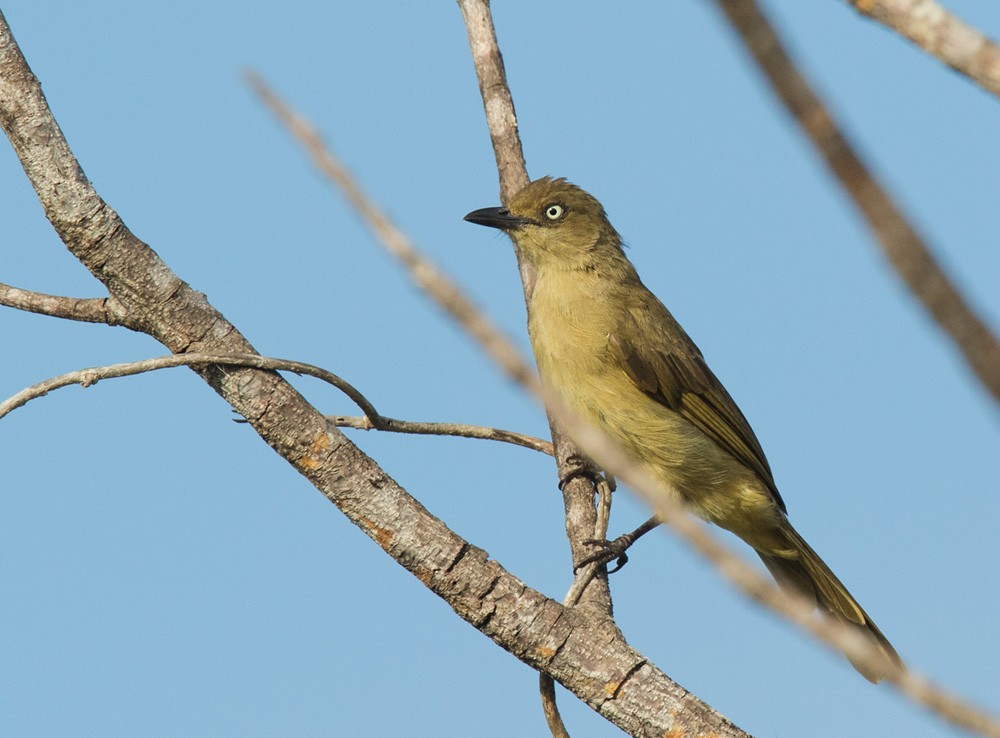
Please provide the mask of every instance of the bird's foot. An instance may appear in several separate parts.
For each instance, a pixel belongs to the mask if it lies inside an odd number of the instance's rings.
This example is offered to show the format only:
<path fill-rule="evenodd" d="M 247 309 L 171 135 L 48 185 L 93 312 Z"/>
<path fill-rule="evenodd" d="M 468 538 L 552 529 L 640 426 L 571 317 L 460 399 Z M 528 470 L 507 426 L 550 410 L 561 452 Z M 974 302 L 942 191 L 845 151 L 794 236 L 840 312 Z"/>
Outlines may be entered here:
<path fill-rule="evenodd" d="M 615 566 L 606 573 L 611 574 L 621 569 L 629 560 L 626 552 L 636 540 L 634 533 L 627 533 L 613 540 L 588 539 L 582 542 L 586 545 L 598 547 L 596 551 L 580 560 L 574 568 L 574 573 L 590 564 L 604 565 L 615 559 Z"/>

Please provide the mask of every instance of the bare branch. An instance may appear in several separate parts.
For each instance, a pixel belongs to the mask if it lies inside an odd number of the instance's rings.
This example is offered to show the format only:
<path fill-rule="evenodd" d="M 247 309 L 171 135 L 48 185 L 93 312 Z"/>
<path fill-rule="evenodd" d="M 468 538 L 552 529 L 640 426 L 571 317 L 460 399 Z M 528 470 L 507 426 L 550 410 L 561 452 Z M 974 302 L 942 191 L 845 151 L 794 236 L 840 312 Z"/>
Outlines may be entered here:
<path fill-rule="evenodd" d="M 363 394 L 340 376 L 319 367 L 301 362 L 257 355 L 179 354 L 84 369 L 60 375 L 28 387 L 0 404 L 0 419 L 30 401 L 43 396 L 56 389 L 76 384 L 88 387 L 104 379 L 125 377 L 166 368 L 209 365 L 249 367 L 275 371 L 288 371 L 317 378 L 341 390 L 366 414 L 361 417 L 331 416 L 327 417 L 335 426 L 411 434 L 445 435 L 499 441 L 553 455 L 552 444 L 545 440 L 508 430 L 456 423 L 436 423 L 405 421 L 381 415 Z"/>
<path fill-rule="evenodd" d="M 969 304 L 939 264 L 922 238 L 856 152 L 827 107 L 812 89 L 789 55 L 776 31 L 754 0 L 715 0 L 764 73 L 775 92 L 823 158 L 829 168 L 861 212 L 890 262 L 914 295 L 951 339 L 983 386 L 1000 402 L 1000 343 L 990 329 Z"/>
<path fill-rule="evenodd" d="M 858 12 L 881 23 L 909 40 L 932 56 L 970 79 L 995 96 L 1000 97 L 1000 45 L 944 8 L 934 0 L 847 0 Z"/>
<path fill-rule="evenodd" d="M 491 139 L 498 167 L 501 201 L 505 203 L 529 182 L 517 127 L 513 100 L 508 87 L 488 0 L 457 0 L 463 16 Z M 586 554 L 585 541 L 592 536 L 598 520 L 594 504 L 594 495 L 598 488 L 595 482 L 599 476 L 583 458 L 572 441 L 562 432 L 550 413 L 549 419 L 564 503 L 565 523 L 573 563 L 579 560 Z M 584 592 L 582 605 L 593 608 L 607 617 L 611 618 L 611 599 L 603 569 Z M 532 292 L 536 276 L 530 262 L 522 257 L 515 247 L 526 304 Z"/>
<path fill-rule="evenodd" d="M 192 353 L 165 356 L 131 362 L 88 368 L 63 374 L 28 387 L 0 403 L 0 419 L 30 401 L 43 396 L 56 389 L 76 384 L 88 387 L 104 379 L 124 377 L 171 367 L 212 365 L 217 366 L 250 367 L 263 370 L 288 371 L 321 379 L 342 391 L 376 424 L 385 420 L 379 415 L 370 401 L 348 382 L 337 375 L 319 367 L 301 362 L 249 354 L 220 355 Z"/>
<path fill-rule="evenodd" d="M 550 456 L 554 454 L 551 442 L 539 438 L 504 429 L 456 423 L 408 421 L 382 416 L 375 420 L 368 417 L 328 416 L 337 427 L 347 427 L 364 430 L 374 430 L 398 433 L 464 437 L 468 438 L 490 440 L 508 443 L 544 453 Z"/>
<path fill-rule="evenodd" d="M 746 737 L 745 733 L 681 688 L 629 646 L 611 623 L 595 619 L 583 608 L 566 608 L 525 586 L 482 551 L 453 533 L 335 428 L 278 375 L 256 369 L 226 369 L 210 366 L 195 369 L 281 455 L 376 543 L 483 634 L 533 668 L 546 671 L 602 715 L 632 735 L 697 734 L 715 733 L 721 738 Z M 69 250 L 105 285 L 121 310 L 123 323 L 154 336 L 173 352 L 200 351 L 226 355 L 251 353 L 253 349 L 235 327 L 164 264 L 149 247 L 133 235 L 87 181 L 53 117 L 35 79 L 0 12 L 0 120 L 49 218 Z"/>
<path fill-rule="evenodd" d="M 879 653 L 851 629 L 834 622 L 818 619 L 814 613 L 814 604 L 785 594 L 734 553 L 720 544 L 666 491 L 637 471 L 606 439 L 586 445 L 592 457 L 606 464 L 605 468 L 624 473 L 623 478 L 631 480 L 634 487 L 645 494 L 660 516 L 699 552 L 719 567 L 723 574 L 749 597 L 783 615 L 828 645 L 855 660 L 881 663 Z M 993 723 L 990 717 L 949 697 L 923 680 L 902 669 L 886 678 L 911 698 L 940 712 L 945 717 L 967 728 L 976 729 L 985 727 L 984 734 L 992 736 Z M 327 170 L 321 162 L 333 160 L 314 132 L 304 142 L 322 169 Z M 311 128 L 293 114 L 270 91 L 271 106 L 280 105 L 286 120 L 299 122 L 292 132 L 299 138 L 301 129 L 311 133 Z M 356 184 L 350 187 L 349 199 L 361 197 L 366 210 L 380 212 L 364 198 Z M 351 184 L 345 169 L 338 166 L 338 185 Z M 559 404 L 558 398 L 546 397 L 546 405 L 551 410 Z M 577 426 L 575 422 L 569 426 L 576 438 Z M 561 411 L 555 415 L 565 423 L 566 417 Z M 582 581 L 590 572 L 586 572 L 576 581 Z M 542 691 L 547 692 L 543 676 Z"/>
<path fill-rule="evenodd" d="M 459 0 L 458 4 L 463 15 L 474 65 L 484 106 L 487 123 L 496 159 L 500 183 L 501 200 L 505 203 L 529 182 L 522 150 L 512 96 L 509 89 L 488 2 L 484 0 Z"/>
<path fill-rule="evenodd" d="M 0 282 L 0 305 L 35 313 L 61 318 L 86 322 L 112 324 L 107 308 L 107 298 L 75 298 L 51 295 L 20 289 Z"/>

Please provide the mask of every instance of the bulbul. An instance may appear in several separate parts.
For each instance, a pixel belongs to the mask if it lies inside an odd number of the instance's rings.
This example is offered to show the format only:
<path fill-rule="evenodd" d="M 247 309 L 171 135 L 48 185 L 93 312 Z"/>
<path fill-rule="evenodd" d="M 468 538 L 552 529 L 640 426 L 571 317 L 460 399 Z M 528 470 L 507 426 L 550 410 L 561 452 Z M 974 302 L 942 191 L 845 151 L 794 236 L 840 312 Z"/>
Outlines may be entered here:
<path fill-rule="evenodd" d="M 737 535 L 755 550 L 779 585 L 807 596 L 832 617 L 856 627 L 879 647 L 883 663 L 876 668 L 853 664 L 866 678 L 877 683 L 891 664 L 902 664 L 895 650 L 842 583 L 791 525 L 766 457 L 745 416 L 705 362 L 701 352 L 662 303 L 642 283 L 597 198 L 565 180 L 546 177 L 533 181 L 515 195 L 506 208 L 485 208 L 469 213 L 464 220 L 507 232 L 521 256 L 532 264 L 538 277 L 528 301 L 528 324 L 531 342 L 542 381 L 558 393 L 572 409 L 603 430 L 652 475 L 677 492 L 698 516 Z"/>

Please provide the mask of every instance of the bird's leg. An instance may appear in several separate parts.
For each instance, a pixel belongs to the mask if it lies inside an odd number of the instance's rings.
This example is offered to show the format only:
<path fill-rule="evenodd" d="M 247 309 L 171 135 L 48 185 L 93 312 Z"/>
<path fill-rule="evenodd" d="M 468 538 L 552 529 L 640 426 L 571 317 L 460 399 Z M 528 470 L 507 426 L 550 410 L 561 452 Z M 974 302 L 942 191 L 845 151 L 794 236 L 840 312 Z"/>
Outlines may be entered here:
<path fill-rule="evenodd" d="M 566 470 L 562 475 L 559 481 L 559 489 L 562 491 L 569 482 L 578 477 L 584 477 L 588 479 L 596 486 L 600 473 L 586 457 L 578 454 L 572 454 L 566 458 L 564 463 Z"/>
<path fill-rule="evenodd" d="M 607 572 L 610 574 L 619 571 L 628 561 L 627 550 L 641 537 L 661 523 L 655 515 L 633 531 L 620 536 L 613 540 L 588 540 L 583 543 L 598 547 L 597 551 L 578 562 L 575 567 L 575 571 L 591 563 L 605 564 L 617 558 L 615 567 Z"/>

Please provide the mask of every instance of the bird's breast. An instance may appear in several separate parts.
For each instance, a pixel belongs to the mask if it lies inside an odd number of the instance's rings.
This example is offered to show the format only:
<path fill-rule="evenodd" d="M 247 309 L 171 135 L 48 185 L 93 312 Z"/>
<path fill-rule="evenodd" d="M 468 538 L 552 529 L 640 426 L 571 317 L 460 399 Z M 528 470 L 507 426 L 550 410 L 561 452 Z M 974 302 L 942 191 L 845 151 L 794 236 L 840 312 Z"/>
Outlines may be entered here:
<path fill-rule="evenodd" d="M 621 369 L 614 367 L 610 357 L 609 340 L 614 329 L 613 312 L 606 303 L 606 291 L 598 284 L 582 284 L 569 273 L 552 276 L 539 276 L 529 307 L 529 332 L 540 374 L 544 382 L 555 389 L 578 411 L 593 419 L 621 399 L 621 393 L 625 388 L 619 383 L 626 378 Z"/>

